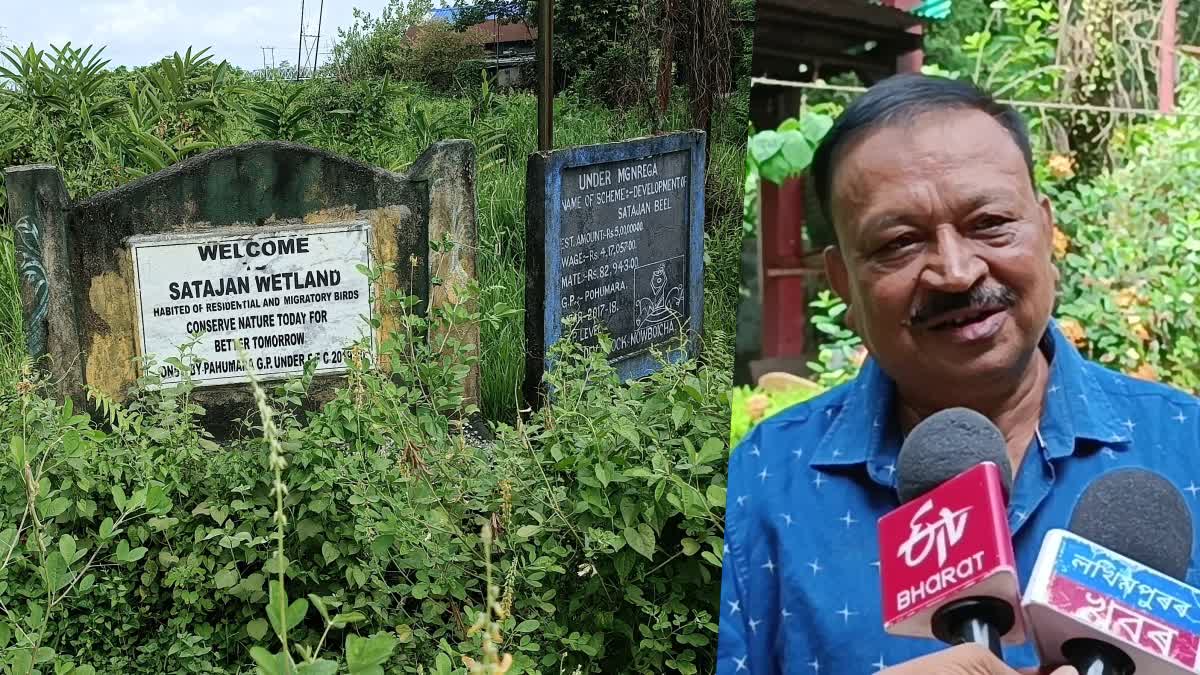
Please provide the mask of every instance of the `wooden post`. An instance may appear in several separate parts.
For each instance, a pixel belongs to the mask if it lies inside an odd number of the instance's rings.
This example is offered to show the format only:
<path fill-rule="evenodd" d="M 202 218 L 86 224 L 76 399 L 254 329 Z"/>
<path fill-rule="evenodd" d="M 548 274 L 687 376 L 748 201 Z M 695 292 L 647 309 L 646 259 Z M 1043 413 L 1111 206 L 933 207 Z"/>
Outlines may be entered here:
<path fill-rule="evenodd" d="M 804 265 L 804 225 L 805 183 L 803 178 L 793 178 L 779 186 L 762 179 L 760 186 L 760 207 L 761 285 L 764 310 L 762 317 L 762 357 L 767 358 L 798 358 L 804 355 L 807 317 Z"/>
<path fill-rule="evenodd" d="M 1160 51 L 1157 94 L 1159 111 L 1169 114 L 1174 112 L 1174 97 L 1176 81 L 1176 65 L 1175 52 L 1178 0 L 1163 0 L 1163 14 L 1160 29 Z"/>
<path fill-rule="evenodd" d="M 896 73 L 920 73 L 923 66 L 923 49 L 917 49 L 898 55 L 896 62 Z M 901 11 L 907 12 L 921 5 L 920 0 L 888 0 L 885 5 Z M 910 34 L 923 35 L 923 25 L 918 23 L 907 30 Z"/>
<path fill-rule="evenodd" d="M 538 50 L 539 78 L 538 117 L 538 147 L 540 152 L 549 152 L 553 150 L 553 118 L 554 76 L 552 47 L 553 43 L 553 0 L 539 0 Z"/>

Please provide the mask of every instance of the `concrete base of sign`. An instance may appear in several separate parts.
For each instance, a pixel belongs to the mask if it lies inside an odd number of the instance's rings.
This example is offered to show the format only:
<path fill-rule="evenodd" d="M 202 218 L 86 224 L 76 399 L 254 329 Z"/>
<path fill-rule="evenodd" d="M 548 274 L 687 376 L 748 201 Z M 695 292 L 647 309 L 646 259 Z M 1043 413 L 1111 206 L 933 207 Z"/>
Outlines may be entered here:
<path fill-rule="evenodd" d="M 88 385 L 119 401 L 136 381 L 138 315 L 129 238 L 174 233 L 212 233 L 231 226 L 284 229 L 350 221 L 370 222 L 373 260 L 390 265 L 373 288 L 377 302 L 387 290 L 413 294 L 437 304 L 457 301 L 463 285 L 475 278 L 475 252 L 478 246 L 475 195 L 475 149 L 469 141 L 445 141 L 431 146 L 406 174 L 397 174 L 300 144 L 268 141 L 210 151 L 109 192 L 72 203 L 57 168 L 47 165 L 16 167 L 6 170 L 10 218 L 14 224 L 28 352 L 50 369 L 60 396 L 82 401 Z M 254 410 L 248 386 L 244 383 L 198 388 L 193 399 L 206 408 L 211 431 L 228 433 L 228 423 Z M 329 377 L 315 381 L 311 398 L 315 406 L 327 400 L 341 379 Z M 397 325 L 397 315 L 386 309 L 378 312 L 384 334 Z M 478 346 L 478 326 L 461 327 L 459 337 Z M 450 252 L 430 252 L 429 243 L 449 239 L 454 245 Z M 478 371 L 467 382 L 467 398 L 478 400 Z M 444 285 L 430 289 L 431 271 Z"/>

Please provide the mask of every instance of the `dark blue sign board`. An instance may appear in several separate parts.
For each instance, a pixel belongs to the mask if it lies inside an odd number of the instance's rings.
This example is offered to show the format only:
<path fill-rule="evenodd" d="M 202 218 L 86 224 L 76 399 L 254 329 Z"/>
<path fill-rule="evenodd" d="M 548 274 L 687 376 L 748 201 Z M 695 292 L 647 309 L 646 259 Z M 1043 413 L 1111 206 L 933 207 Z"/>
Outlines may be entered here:
<path fill-rule="evenodd" d="M 572 337 L 584 346 L 596 346 L 600 330 L 613 339 L 610 361 L 624 381 L 655 373 L 661 363 L 651 350 L 663 352 L 670 363 L 695 355 L 702 324 L 705 134 L 698 130 L 617 142 L 531 154 L 527 167 L 526 238 L 526 400 L 535 404 L 547 364 L 546 351 L 564 335 L 564 317 L 576 316 Z"/>

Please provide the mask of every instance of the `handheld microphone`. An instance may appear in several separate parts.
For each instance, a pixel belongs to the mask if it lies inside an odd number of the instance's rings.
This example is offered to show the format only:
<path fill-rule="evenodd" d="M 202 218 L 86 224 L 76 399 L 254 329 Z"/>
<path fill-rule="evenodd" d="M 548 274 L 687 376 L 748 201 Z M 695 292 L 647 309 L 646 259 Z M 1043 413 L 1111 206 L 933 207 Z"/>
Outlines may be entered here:
<path fill-rule="evenodd" d="M 1200 591 L 1178 580 L 1186 576 L 1191 554 L 1193 528 L 1191 513 L 1183 496 L 1166 478 L 1145 469 L 1118 469 L 1105 474 L 1088 486 L 1074 508 L 1068 531 L 1057 529 L 1046 534 L 1022 601 L 1042 663 L 1068 662 L 1082 675 L 1177 675 L 1200 672 Z"/>
<path fill-rule="evenodd" d="M 1006 507 L 1012 476 L 1004 435 L 983 415 L 963 407 L 938 412 L 919 423 L 904 441 L 895 466 L 901 506 L 879 519 L 878 524 L 884 631 L 892 635 L 938 639 L 946 644 L 979 643 L 1001 658 L 1002 644 L 1019 644 L 1025 641 L 1023 614 L 1019 613 L 1020 591 Z"/>

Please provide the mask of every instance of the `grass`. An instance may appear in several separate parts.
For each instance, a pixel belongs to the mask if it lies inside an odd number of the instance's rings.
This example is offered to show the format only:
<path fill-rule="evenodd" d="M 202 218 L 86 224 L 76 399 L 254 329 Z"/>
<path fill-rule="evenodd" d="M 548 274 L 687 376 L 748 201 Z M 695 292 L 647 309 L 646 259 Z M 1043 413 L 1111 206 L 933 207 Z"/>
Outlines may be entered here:
<path fill-rule="evenodd" d="M 313 116 L 311 144 L 395 170 L 404 170 L 434 140 L 453 138 L 472 139 L 480 153 L 476 184 L 479 227 L 477 270 L 486 303 L 524 309 L 525 166 L 527 157 L 536 150 L 537 110 L 535 97 L 529 93 L 493 94 L 490 107 L 480 112 L 479 95 L 435 96 L 418 87 L 402 83 L 395 86 L 378 114 L 361 113 L 357 128 L 361 131 L 364 119 L 376 116 L 384 121 L 380 132 L 346 133 L 345 122 L 334 116 Z M 714 138 L 710 151 L 706 197 L 705 333 L 710 338 L 706 347 L 731 352 L 736 313 L 742 169 L 744 162 L 744 139 Z M 524 359 L 524 316 L 516 313 L 497 326 L 484 325 L 481 336 L 481 408 L 490 419 L 512 421 L 518 409 Z M 650 126 L 638 112 L 615 112 L 566 94 L 559 97 L 555 112 L 555 148 L 617 141 L 651 134 Z M 19 287 L 14 267 L 11 228 L 2 228 L 5 233 L 0 239 L 0 365 L 23 357 Z M 316 82 L 307 92 L 317 110 L 354 107 L 372 85 L 358 82 L 351 88 Z M 83 196 L 102 189 L 85 177 L 97 175 L 92 166 L 63 166 L 72 195 Z M 689 128 L 685 102 L 680 97 L 665 120 L 669 129 Z M 223 127 L 220 134 L 232 144 L 255 138 L 252 128 Z M 110 143 L 122 141 L 115 131 Z"/>
<path fill-rule="evenodd" d="M 19 278 L 15 262 L 12 228 L 0 228 L 0 391 L 11 391 L 18 379 L 25 356 Z"/>

